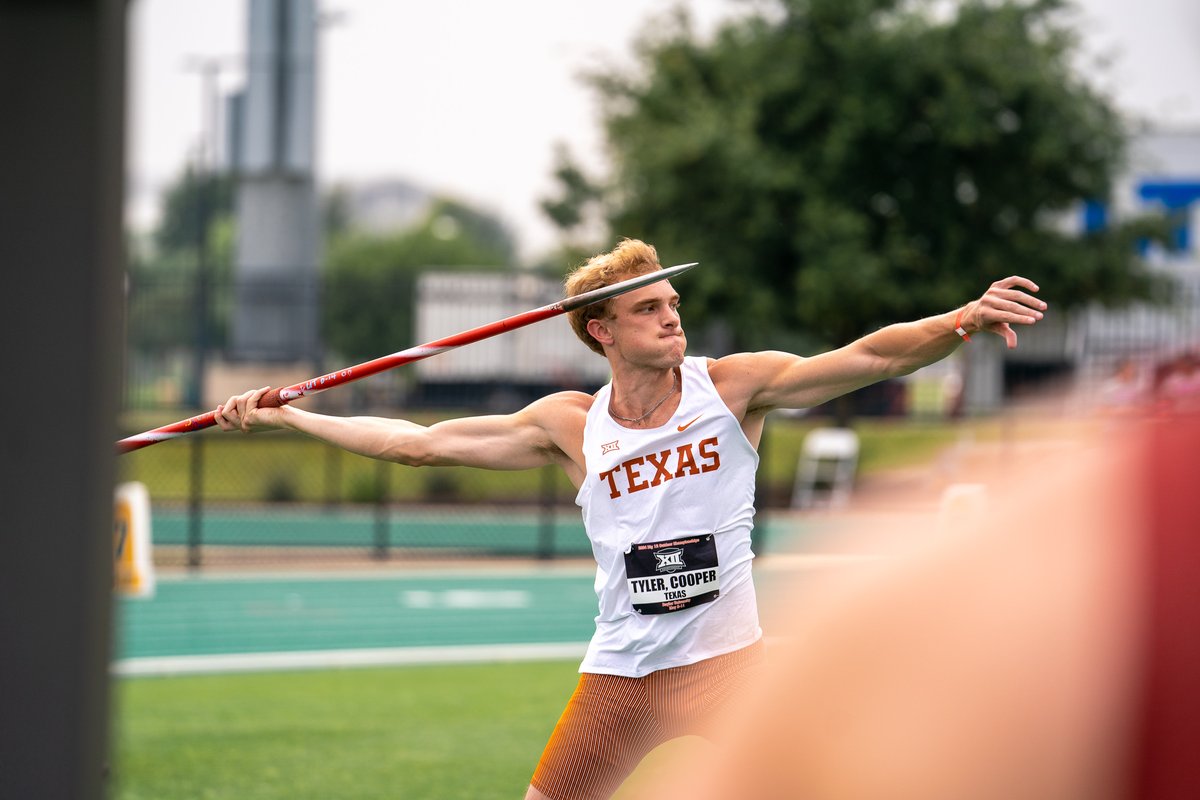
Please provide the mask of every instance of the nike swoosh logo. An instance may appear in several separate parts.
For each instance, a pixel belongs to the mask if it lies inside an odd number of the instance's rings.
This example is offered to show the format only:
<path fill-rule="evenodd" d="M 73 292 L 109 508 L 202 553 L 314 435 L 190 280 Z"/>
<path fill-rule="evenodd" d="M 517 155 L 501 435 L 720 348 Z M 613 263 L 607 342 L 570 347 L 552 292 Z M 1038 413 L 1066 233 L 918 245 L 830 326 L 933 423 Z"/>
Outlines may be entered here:
<path fill-rule="evenodd" d="M 684 424 L 677 427 L 677 432 L 683 432 L 695 422 L 703 416 L 702 414 L 696 417 L 690 421 Z"/>

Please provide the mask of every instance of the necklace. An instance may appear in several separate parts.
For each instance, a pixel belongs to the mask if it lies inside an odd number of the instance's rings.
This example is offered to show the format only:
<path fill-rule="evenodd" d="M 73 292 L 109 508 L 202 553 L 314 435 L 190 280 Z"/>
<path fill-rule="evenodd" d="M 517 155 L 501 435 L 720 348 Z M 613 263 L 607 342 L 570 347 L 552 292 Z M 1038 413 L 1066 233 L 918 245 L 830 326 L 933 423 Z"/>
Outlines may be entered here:
<path fill-rule="evenodd" d="M 640 422 L 648 417 L 664 404 L 666 400 L 674 394 L 677 388 L 678 382 L 678 375 L 672 370 L 673 381 L 670 390 L 644 414 L 636 418 L 628 418 L 615 413 L 612 408 L 612 402 L 610 398 L 610 414 L 617 419 L 623 421 L 631 423 L 636 423 Z"/>

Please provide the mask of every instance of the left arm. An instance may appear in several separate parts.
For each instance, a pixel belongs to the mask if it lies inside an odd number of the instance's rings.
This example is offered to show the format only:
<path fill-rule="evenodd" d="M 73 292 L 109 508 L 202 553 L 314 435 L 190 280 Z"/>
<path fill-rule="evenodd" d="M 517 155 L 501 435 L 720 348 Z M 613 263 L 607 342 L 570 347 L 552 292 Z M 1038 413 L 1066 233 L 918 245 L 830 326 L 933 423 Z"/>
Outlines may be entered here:
<path fill-rule="evenodd" d="M 955 330 L 957 320 L 968 335 L 983 331 L 1002 336 L 1010 349 L 1018 344 L 1013 325 L 1032 325 L 1042 318 L 1046 304 L 1028 292 L 1038 292 L 1036 283 L 1015 275 L 993 283 L 980 298 L 957 310 L 913 322 L 890 325 L 838 349 L 809 358 L 778 352 L 745 353 L 721 359 L 712 365 L 711 373 L 728 405 L 741 417 L 753 412 L 763 413 L 774 408 L 802 408 L 818 405 L 841 395 L 885 379 L 905 375 L 950 355 L 964 340 Z"/>

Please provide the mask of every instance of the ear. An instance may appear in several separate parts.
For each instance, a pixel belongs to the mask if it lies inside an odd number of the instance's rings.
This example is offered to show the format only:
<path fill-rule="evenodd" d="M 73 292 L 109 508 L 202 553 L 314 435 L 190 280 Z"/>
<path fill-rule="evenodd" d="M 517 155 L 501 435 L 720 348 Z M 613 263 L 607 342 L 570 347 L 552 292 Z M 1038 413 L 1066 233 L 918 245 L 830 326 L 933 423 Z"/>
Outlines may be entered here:
<path fill-rule="evenodd" d="M 615 341 L 611 330 L 604 320 L 597 318 L 593 318 L 588 320 L 586 327 L 587 332 L 598 342 L 602 345 L 611 345 Z"/>

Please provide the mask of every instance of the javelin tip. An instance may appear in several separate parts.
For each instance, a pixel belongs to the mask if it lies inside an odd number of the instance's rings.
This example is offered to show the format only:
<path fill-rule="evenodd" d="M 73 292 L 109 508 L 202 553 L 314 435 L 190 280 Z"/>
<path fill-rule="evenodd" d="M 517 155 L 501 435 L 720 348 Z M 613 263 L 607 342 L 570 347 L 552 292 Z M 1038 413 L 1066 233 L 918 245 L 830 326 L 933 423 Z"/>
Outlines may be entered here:
<path fill-rule="evenodd" d="M 697 266 L 700 262 L 690 262 L 665 268 L 641 275 L 568 298 L 558 303 L 557 307 L 564 311 L 568 311 L 608 299 L 681 274 Z"/>

